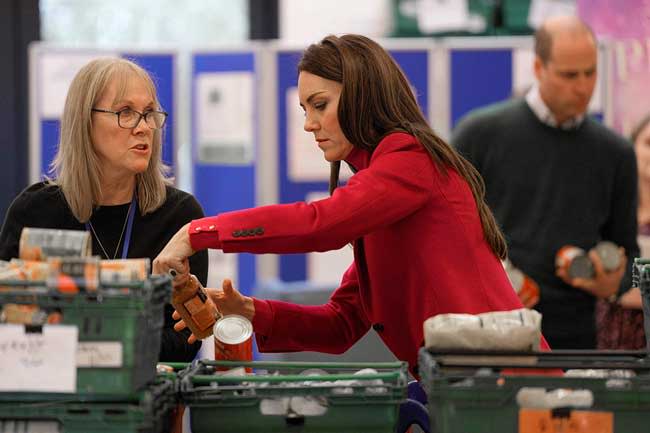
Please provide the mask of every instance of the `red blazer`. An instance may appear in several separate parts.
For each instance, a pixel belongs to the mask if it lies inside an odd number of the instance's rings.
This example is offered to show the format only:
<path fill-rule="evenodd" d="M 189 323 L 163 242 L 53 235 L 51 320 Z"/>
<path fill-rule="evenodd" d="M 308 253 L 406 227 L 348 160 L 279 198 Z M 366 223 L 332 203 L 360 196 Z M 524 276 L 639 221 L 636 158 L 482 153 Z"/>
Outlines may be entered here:
<path fill-rule="evenodd" d="M 358 171 L 344 186 L 338 188 L 331 197 L 316 202 L 275 205 L 224 213 L 217 216 L 193 221 L 189 229 L 193 249 L 219 248 L 226 252 L 275 253 L 302 253 L 338 249 L 350 243 L 354 246 L 354 262 L 343 276 L 341 284 L 324 306 L 295 305 L 279 301 L 255 299 L 255 315 L 253 323 L 259 349 L 264 352 L 313 351 L 342 354 L 372 327 L 398 359 L 407 361 L 411 367 L 416 366 L 418 349 L 423 345 L 423 321 L 440 313 L 475 313 L 522 308 L 500 262 L 485 241 L 479 215 L 469 185 L 454 171 L 448 168 L 446 176 L 436 166 L 425 149 L 412 135 L 394 132 L 382 140 L 372 154 L 355 148 L 346 160 Z"/>

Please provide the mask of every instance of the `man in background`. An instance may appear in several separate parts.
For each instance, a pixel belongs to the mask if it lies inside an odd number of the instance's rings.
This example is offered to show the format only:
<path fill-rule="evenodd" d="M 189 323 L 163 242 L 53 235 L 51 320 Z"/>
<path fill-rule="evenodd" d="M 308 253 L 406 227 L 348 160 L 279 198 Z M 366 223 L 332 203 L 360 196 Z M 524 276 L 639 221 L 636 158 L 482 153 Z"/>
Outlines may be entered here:
<path fill-rule="evenodd" d="M 614 300 L 631 286 L 631 260 L 638 256 L 636 211 L 637 172 L 633 150 L 627 141 L 585 114 L 597 80 L 597 41 L 589 27 L 576 17 L 555 17 L 544 22 L 535 35 L 535 55 L 534 67 L 537 83 L 523 99 L 506 101 L 470 113 L 455 128 L 451 143 L 480 171 L 486 186 L 486 198 L 507 238 L 512 263 L 537 282 L 541 289 L 540 300 L 536 307 L 543 315 L 543 333 L 552 348 L 581 349 L 595 348 L 594 306 L 597 298 Z M 609 240 L 622 247 L 619 268 L 606 273 L 597 255 L 588 253 L 596 272 L 592 278 L 573 278 L 561 269 L 556 269 L 556 254 L 564 245 L 573 245 L 588 251 L 601 240 Z"/>

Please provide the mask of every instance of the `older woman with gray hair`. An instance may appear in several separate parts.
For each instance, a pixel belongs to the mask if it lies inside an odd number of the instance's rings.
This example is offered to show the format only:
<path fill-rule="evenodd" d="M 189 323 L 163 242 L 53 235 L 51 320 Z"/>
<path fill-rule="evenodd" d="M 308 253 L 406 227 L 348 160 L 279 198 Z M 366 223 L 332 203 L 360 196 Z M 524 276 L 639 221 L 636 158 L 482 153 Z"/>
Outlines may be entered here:
<path fill-rule="evenodd" d="M 91 233 L 94 254 L 104 259 L 129 258 L 149 258 L 153 260 L 175 233 L 189 221 L 204 216 L 201 207 L 193 196 L 173 187 L 167 175 L 168 169 L 161 159 L 162 135 L 167 115 L 161 108 L 154 83 L 148 73 L 134 62 L 120 58 L 100 58 L 87 63 L 74 77 L 68 92 L 61 121 L 60 137 L 57 154 L 51 168 L 50 179 L 29 186 L 15 198 L 8 211 L 0 235 L 0 259 L 6 260 L 18 256 L 20 235 L 23 227 L 86 230 Z M 189 332 L 184 336 L 173 331 L 172 308 L 167 305 L 159 360 L 164 361 L 191 361 L 201 345 L 186 343 Z M 192 256 L 189 264 L 193 272 L 204 285 L 207 278 L 207 253 Z"/>

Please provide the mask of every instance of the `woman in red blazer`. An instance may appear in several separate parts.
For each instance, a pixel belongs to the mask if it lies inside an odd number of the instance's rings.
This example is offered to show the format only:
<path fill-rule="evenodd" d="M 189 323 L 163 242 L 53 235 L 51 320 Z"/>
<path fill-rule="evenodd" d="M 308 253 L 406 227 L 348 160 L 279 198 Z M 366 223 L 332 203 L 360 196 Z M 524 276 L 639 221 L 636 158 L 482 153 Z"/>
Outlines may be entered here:
<path fill-rule="evenodd" d="M 398 359 L 407 361 L 415 374 L 418 348 L 423 345 L 423 321 L 440 313 L 475 313 L 523 308 L 500 263 L 506 256 L 506 242 L 483 198 L 484 186 L 476 170 L 433 132 L 419 108 L 406 77 L 387 52 L 370 39 L 355 34 L 340 37 L 330 36 L 307 48 L 299 64 L 299 102 L 305 112 L 305 130 L 314 134 L 315 141 L 331 164 L 330 197 L 316 202 L 273 205 L 231 212 L 196 220 L 179 231 L 153 264 L 159 274 L 173 268 L 182 273 L 173 284 L 183 285 L 189 272 L 187 258 L 200 249 L 214 248 L 229 252 L 270 253 L 302 253 L 334 250 L 351 243 L 354 249 L 354 260 L 326 305 L 308 306 L 242 296 L 226 281 L 223 291 L 212 291 L 211 296 L 222 312 L 243 314 L 252 321 L 259 349 L 264 352 L 313 351 L 342 354 L 372 327 Z M 345 161 L 355 173 L 346 185 L 337 187 L 340 162 Z"/>

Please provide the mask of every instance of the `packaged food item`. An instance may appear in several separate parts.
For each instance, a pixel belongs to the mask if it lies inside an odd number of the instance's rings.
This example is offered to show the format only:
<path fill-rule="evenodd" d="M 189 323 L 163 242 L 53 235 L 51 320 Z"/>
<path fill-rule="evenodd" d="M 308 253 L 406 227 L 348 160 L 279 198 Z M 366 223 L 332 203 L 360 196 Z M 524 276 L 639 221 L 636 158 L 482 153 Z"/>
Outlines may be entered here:
<path fill-rule="evenodd" d="M 213 332 L 212 328 L 216 321 L 217 309 L 210 299 L 198 280 L 195 275 L 190 275 L 187 283 L 182 287 L 173 289 L 172 296 L 172 304 L 185 323 L 198 340 L 210 336 Z M 177 274 L 172 270 L 170 273 L 174 278 Z"/>
<path fill-rule="evenodd" d="M 112 285 L 122 283 L 127 283 L 143 281 L 147 279 L 150 271 L 150 258 L 139 258 L 137 259 L 126 259 L 104 260 L 100 260 L 100 280 L 101 284 L 107 284 Z"/>
<path fill-rule="evenodd" d="M 49 271 L 47 282 L 47 287 L 54 288 L 63 293 L 73 294 L 77 293 L 81 290 L 90 291 L 96 291 L 99 286 L 100 276 L 100 260 L 96 255 L 91 257 L 53 257 L 48 259 Z"/>
<path fill-rule="evenodd" d="M 540 288 L 536 282 L 513 264 L 509 259 L 505 259 L 502 263 L 509 279 L 515 291 L 525 307 L 529 308 L 535 305 L 539 301 L 540 293 Z"/>
<path fill-rule="evenodd" d="M 595 267 L 588 254 L 584 249 L 571 245 L 565 245 L 556 253 L 556 267 L 565 269 L 570 278 L 581 278 L 590 279 L 595 277 Z M 615 243 L 608 241 L 601 241 L 592 249 L 599 257 L 605 271 L 610 272 L 614 271 L 619 268 L 621 261 L 621 255 L 618 247 Z"/>
<path fill-rule="evenodd" d="M 621 263 L 621 256 L 618 245 L 610 241 L 600 241 L 593 249 L 598 255 L 604 267 L 605 271 L 610 272 L 618 269 Z"/>
<path fill-rule="evenodd" d="M 567 275 L 571 278 L 578 278 L 591 279 L 595 276 L 595 272 L 593 264 L 584 249 L 571 245 L 565 245 L 557 251 L 555 262 L 556 268 L 564 269 Z"/>
<path fill-rule="evenodd" d="M 215 346 L 215 359 L 219 360 L 240 361 L 252 361 L 252 339 L 253 329 L 252 324 L 248 319 L 240 315 L 232 314 L 223 316 L 214 324 L 213 331 L 215 339 L 222 343 L 223 350 L 218 350 Z"/>
<path fill-rule="evenodd" d="M 48 257 L 63 256 L 69 256 L 86 257 L 92 255 L 92 242 L 89 233 L 85 231 L 52 229 L 24 227 L 19 242 L 19 258 L 25 260 L 45 261 Z"/>

